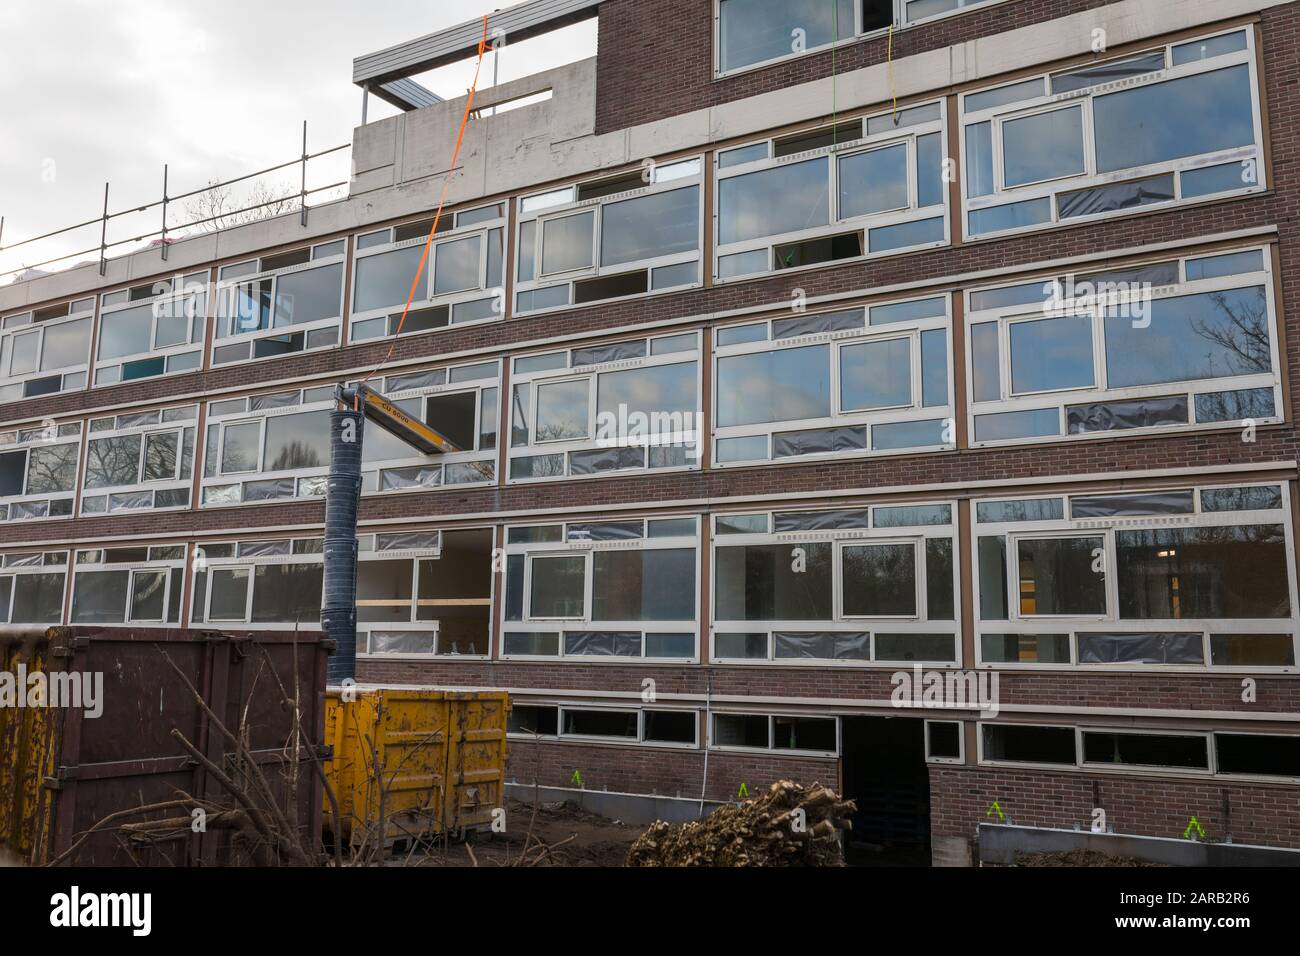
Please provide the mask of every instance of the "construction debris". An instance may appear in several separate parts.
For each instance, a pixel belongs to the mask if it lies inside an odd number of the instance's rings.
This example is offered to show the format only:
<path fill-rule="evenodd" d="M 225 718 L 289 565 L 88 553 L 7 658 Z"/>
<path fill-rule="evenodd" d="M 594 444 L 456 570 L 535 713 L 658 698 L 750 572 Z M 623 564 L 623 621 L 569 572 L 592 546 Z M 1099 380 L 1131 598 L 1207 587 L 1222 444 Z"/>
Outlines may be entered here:
<path fill-rule="evenodd" d="M 773 784 L 767 795 L 741 803 L 724 805 L 702 820 L 678 825 L 657 821 L 631 846 L 626 865 L 644 867 L 673 866 L 740 867 L 759 866 L 843 866 L 844 860 L 838 831 L 850 829 L 850 818 L 856 807 L 852 801 L 842 801 L 834 791 L 815 783 L 808 789 L 786 779 Z"/>

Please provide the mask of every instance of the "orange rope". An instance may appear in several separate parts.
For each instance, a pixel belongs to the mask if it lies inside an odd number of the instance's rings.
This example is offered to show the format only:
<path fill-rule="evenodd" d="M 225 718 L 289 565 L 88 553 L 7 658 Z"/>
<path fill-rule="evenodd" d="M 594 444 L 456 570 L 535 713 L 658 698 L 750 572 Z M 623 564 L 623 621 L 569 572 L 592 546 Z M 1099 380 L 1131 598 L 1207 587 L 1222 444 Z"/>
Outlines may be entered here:
<path fill-rule="evenodd" d="M 481 66 L 488 44 L 487 16 L 483 15 L 483 36 L 478 45 L 476 67 L 473 81 L 469 89 L 464 113 L 459 128 L 448 171 L 443 181 L 441 193 L 429 234 L 424 245 L 421 259 L 398 325 L 392 336 L 389 350 L 383 361 L 362 379 L 362 384 L 368 381 L 382 366 L 391 360 L 399 337 L 419 287 L 420 280 L 426 267 L 433 239 L 437 231 L 463 139 L 471 113 Z"/>

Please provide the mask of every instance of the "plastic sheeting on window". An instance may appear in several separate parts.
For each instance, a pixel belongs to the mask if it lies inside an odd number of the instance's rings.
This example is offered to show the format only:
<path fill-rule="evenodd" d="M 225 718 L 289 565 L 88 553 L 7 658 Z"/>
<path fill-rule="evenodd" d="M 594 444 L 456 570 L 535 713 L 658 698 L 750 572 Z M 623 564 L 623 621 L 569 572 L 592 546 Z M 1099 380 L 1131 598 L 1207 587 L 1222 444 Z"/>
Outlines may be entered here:
<path fill-rule="evenodd" d="M 1080 434 L 1103 431 L 1181 424 L 1188 423 L 1188 402 L 1186 396 L 1173 396 L 1127 401 L 1116 401 L 1066 407 L 1068 434 Z"/>
<path fill-rule="evenodd" d="M 296 484 L 293 478 L 247 482 L 244 487 L 244 501 L 252 501 L 271 500 L 294 497 Z"/>
<path fill-rule="evenodd" d="M 570 467 L 572 475 L 589 474 L 606 471 L 645 467 L 645 449 L 634 447 L 615 447 L 611 448 L 570 453 Z"/>
<path fill-rule="evenodd" d="M 821 632 L 817 633 L 791 633 L 775 632 L 774 637 L 774 656 L 779 659 L 784 658 L 831 660 L 860 660 L 865 661 L 870 659 L 870 635 L 864 632 L 850 633 Z"/>
<path fill-rule="evenodd" d="M 567 541 L 580 541 L 585 540 L 598 541 L 639 539 L 644 537 L 644 521 L 631 521 L 629 522 L 609 522 L 597 524 L 572 524 L 568 525 Z"/>
<path fill-rule="evenodd" d="M 772 339 L 779 339 L 812 334 L 863 328 L 866 323 L 864 309 L 851 310 L 787 319 L 774 320 L 772 324 Z"/>
<path fill-rule="evenodd" d="M 571 367 L 589 366 L 615 361 L 643 358 L 646 354 L 646 343 L 642 340 L 574 349 L 571 355 Z"/>
<path fill-rule="evenodd" d="M 841 427 L 773 433 L 773 457 L 778 458 L 833 452 L 866 450 L 868 446 L 866 426 Z"/>
<path fill-rule="evenodd" d="M 1175 199 L 1172 173 L 1128 182 L 1109 184 L 1059 194 L 1057 198 L 1060 218 L 1065 219 L 1108 212 Z"/>
<path fill-rule="evenodd" d="M 641 634 L 637 632 L 564 632 L 565 655 L 636 657 L 641 656 Z"/>
<path fill-rule="evenodd" d="M 376 551 L 435 550 L 440 546 L 440 534 L 436 532 L 420 532 L 385 534 L 377 534 L 376 545 Z"/>
<path fill-rule="evenodd" d="M 289 555 L 291 548 L 290 542 L 287 538 L 278 540 L 248 541 L 240 542 L 238 546 L 238 553 L 240 558 L 249 557 L 278 556 Z"/>
<path fill-rule="evenodd" d="M 774 529 L 775 533 L 798 531 L 807 531 L 833 529 L 865 529 L 869 527 L 869 512 L 865 509 L 860 510 L 845 510 L 822 512 L 797 512 L 775 513 L 774 518 Z"/>
<path fill-rule="evenodd" d="M 381 470 L 380 490 L 398 490 L 431 487 L 435 487 L 441 484 L 442 476 L 442 466 L 418 466 L 409 468 Z"/>
<path fill-rule="evenodd" d="M 437 633 L 432 631 L 372 631 L 369 636 L 369 654 L 420 654 L 427 655 L 436 653 Z"/>
<path fill-rule="evenodd" d="M 1194 510 L 1193 492 L 1189 490 L 1152 493 L 1071 498 L 1071 516 L 1076 519 L 1081 518 L 1175 514 L 1191 514 Z"/>
<path fill-rule="evenodd" d="M 1201 633 L 1163 633 L 1080 633 L 1076 635 L 1079 663 L 1203 664 L 1203 642 Z"/>
<path fill-rule="evenodd" d="M 130 510 L 147 509 L 153 507 L 153 491 L 141 491 L 126 493 L 114 494 L 109 496 L 109 511 L 113 512 Z"/>
<path fill-rule="evenodd" d="M 10 509 L 10 520 L 19 520 L 44 517 L 49 513 L 49 503 L 44 501 L 36 501 L 34 502 L 18 502 L 13 504 Z"/>

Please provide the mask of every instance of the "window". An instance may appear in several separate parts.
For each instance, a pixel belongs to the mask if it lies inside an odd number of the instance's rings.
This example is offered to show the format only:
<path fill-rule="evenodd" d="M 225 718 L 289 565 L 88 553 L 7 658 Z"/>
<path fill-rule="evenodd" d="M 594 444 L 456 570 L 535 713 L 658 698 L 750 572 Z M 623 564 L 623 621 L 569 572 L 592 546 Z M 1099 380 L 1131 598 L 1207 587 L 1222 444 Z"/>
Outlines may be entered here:
<path fill-rule="evenodd" d="M 716 72 L 722 74 L 764 65 L 851 42 L 858 36 L 927 21 L 1001 0 L 715 0 Z"/>
<path fill-rule="evenodd" d="M 927 762 L 944 763 L 964 763 L 964 724 L 959 721 L 941 721 L 925 720 L 925 753 Z"/>
<path fill-rule="evenodd" d="M 415 334 L 470 322 L 489 321 L 504 317 L 504 266 L 506 222 L 504 202 L 442 215 L 405 322 L 401 320 L 434 220 L 428 219 L 357 235 L 352 292 L 351 342 L 400 334 Z"/>
<path fill-rule="evenodd" d="M 974 550 L 979 659 L 983 665 L 1208 669 L 1295 668 L 1294 577 L 1290 558 L 1289 496 L 1276 484 L 1081 494 L 1068 497 L 976 502 Z"/>
<path fill-rule="evenodd" d="M 0 623 L 17 624 L 61 624 L 64 620 L 64 597 L 68 560 L 68 552 L 7 553 L 0 556 Z"/>
<path fill-rule="evenodd" d="M 948 302 L 945 296 L 721 327 L 716 330 L 714 462 L 720 466 L 813 456 L 860 455 L 952 446 L 950 364 L 948 358 Z"/>
<path fill-rule="evenodd" d="M 952 505 L 945 503 L 910 506 L 876 506 L 828 512 L 781 512 L 747 516 L 715 515 L 713 571 L 715 629 L 712 660 L 817 665 L 833 662 L 858 665 L 907 661 L 956 663 L 954 535 Z"/>
<path fill-rule="evenodd" d="M 514 703 L 510 716 L 507 731 L 511 736 L 532 737 L 592 738 L 607 742 L 694 748 L 698 746 L 698 711 L 685 709 L 572 707 L 548 704 Z"/>
<path fill-rule="evenodd" d="M 944 128 L 944 104 L 937 102 L 811 131 L 740 147 L 717 154 L 715 172 L 717 179 L 715 277 L 723 282 L 774 271 L 944 244 L 948 239 L 945 187 L 941 175 Z"/>
<path fill-rule="evenodd" d="M 641 171 L 579 184 L 521 199 L 517 244 L 516 311 L 523 313 L 699 285 L 702 235 L 703 162 L 699 157 L 648 166 Z"/>
<path fill-rule="evenodd" d="M 1159 204 L 1168 205 L 1215 194 L 1246 192 L 1264 188 L 1252 32 L 1240 29 L 1233 32 L 963 95 L 961 122 L 964 145 L 964 201 L 969 234 L 978 237 L 1045 227 L 1077 219 L 1109 216 Z"/>
<path fill-rule="evenodd" d="M 459 450 L 428 456 L 378 427 L 367 426 L 363 454 L 363 494 L 416 491 L 495 481 L 500 367 L 496 361 L 394 374 L 383 381 L 384 395 L 407 414 L 430 425 Z"/>
<path fill-rule="evenodd" d="M 1063 764 L 1073 766 L 1077 763 L 1077 749 L 1074 729 L 1066 727 L 1049 727 L 1007 724 L 981 724 L 982 760 L 990 762 L 1045 764 Z"/>
<path fill-rule="evenodd" d="M 0 402 L 9 402 L 86 387 L 95 299 L 88 298 L 7 316 L 0 320 Z"/>
<path fill-rule="evenodd" d="M 101 299 L 99 337 L 95 359 L 94 385 L 99 386 L 195 370 L 201 368 L 207 316 L 209 273 L 205 271 L 166 279 L 104 294 Z"/>
<path fill-rule="evenodd" d="M 971 424 L 974 445 L 1091 437 L 1119 431 L 1142 432 L 1217 427 L 1249 420 L 1260 422 L 1280 420 L 1281 386 L 1270 257 L 1258 248 L 1238 253 L 1174 258 L 967 291 Z"/>
<path fill-rule="evenodd" d="M 82 422 L 59 424 L 51 422 L 44 426 L 0 433 L 0 520 L 14 521 L 52 517 L 71 517 L 75 491 L 82 430 Z"/>
<path fill-rule="evenodd" d="M 221 268 L 217 292 L 217 315 L 212 357 L 213 366 L 242 362 L 331 347 L 339 345 L 346 254 L 344 244 L 337 241 Z"/>
<path fill-rule="evenodd" d="M 597 660 L 614 658 L 685 660 L 696 659 L 698 519 L 690 516 L 558 525 L 512 527 L 507 529 L 504 657 L 557 657 Z"/>
<path fill-rule="evenodd" d="M 185 544 L 124 547 L 77 551 L 73 582 L 70 620 L 71 624 L 142 625 L 164 626 L 179 624 L 187 551 Z"/>
<path fill-rule="evenodd" d="M 1121 765 L 1209 771 L 1209 750 L 1207 737 L 1199 734 L 1144 734 L 1121 732 L 1083 731 L 1082 736 L 1082 763 L 1087 764 Z"/>
<path fill-rule="evenodd" d="M 209 404 L 206 434 L 201 503 L 204 507 L 309 497 L 323 496 L 330 455 L 329 412 L 334 406 L 333 387 L 318 387 L 216 401 Z"/>
<path fill-rule="evenodd" d="M 81 516 L 109 514 L 142 509 L 189 508 L 191 501 L 191 480 L 193 472 L 198 405 L 190 405 L 91 419 L 87 447 L 87 458 L 80 507 Z"/>
<path fill-rule="evenodd" d="M 838 752 L 838 719 L 834 717 L 714 713 L 711 746 L 715 748 L 800 752 L 833 755 Z"/>
<path fill-rule="evenodd" d="M 698 467 L 696 423 L 700 405 L 697 332 L 601 345 L 515 358 L 511 403 L 510 482 L 598 475 L 616 471 Z"/>

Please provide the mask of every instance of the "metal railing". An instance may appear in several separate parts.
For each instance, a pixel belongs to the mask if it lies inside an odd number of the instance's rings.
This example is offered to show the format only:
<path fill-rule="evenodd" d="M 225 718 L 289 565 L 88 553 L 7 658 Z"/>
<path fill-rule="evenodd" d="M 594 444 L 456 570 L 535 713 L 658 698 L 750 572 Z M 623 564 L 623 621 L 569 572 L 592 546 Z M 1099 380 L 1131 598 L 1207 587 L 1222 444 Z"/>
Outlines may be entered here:
<path fill-rule="evenodd" d="M 105 275 L 109 250 L 120 246 L 136 244 L 146 240 L 159 239 L 162 260 L 168 259 L 168 234 L 203 226 L 297 199 L 300 215 L 300 224 L 305 228 L 308 222 L 308 198 L 319 193 L 347 186 L 348 180 L 308 189 L 307 183 L 307 168 L 310 161 L 348 149 L 352 144 L 344 144 L 313 153 L 308 153 L 307 124 L 304 120 L 302 136 L 302 155 L 298 158 L 228 180 L 212 182 L 200 188 L 174 196 L 168 194 L 169 165 L 164 164 L 162 198 L 158 201 L 113 212 L 109 210 L 110 183 L 105 182 L 103 211 L 98 217 L 8 245 L 3 244 L 5 218 L 0 215 L 0 254 L 98 225 L 101 235 L 98 245 L 0 272 L 0 279 L 17 274 L 98 252 L 100 276 Z M 168 226 L 168 208 L 174 203 L 286 169 L 301 166 L 300 187 L 298 191 L 174 226 Z M 121 217 L 143 213 L 161 207 L 161 228 L 140 235 L 108 242 L 108 229 L 110 222 Z"/>

